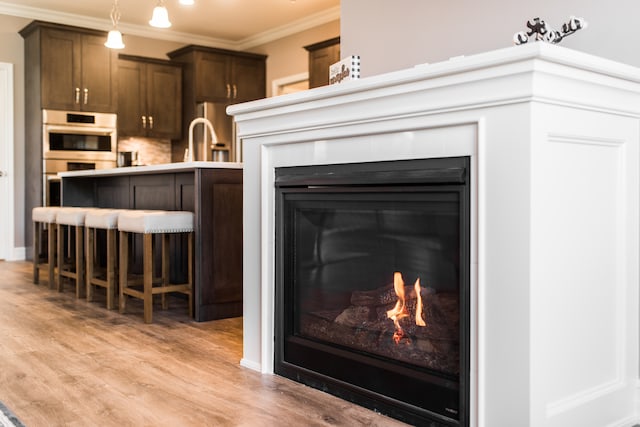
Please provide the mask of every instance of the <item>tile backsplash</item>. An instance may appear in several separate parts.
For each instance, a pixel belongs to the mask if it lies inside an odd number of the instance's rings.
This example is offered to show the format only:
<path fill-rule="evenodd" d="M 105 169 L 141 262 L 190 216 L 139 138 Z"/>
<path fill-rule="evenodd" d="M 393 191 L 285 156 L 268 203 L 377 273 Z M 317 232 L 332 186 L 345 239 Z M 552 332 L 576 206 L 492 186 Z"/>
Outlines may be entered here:
<path fill-rule="evenodd" d="M 148 165 L 170 163 L 171 161 L 171 140 L 167 139 L 156 139 L 136 137 L 131 137 L 127 138 L 118 138 L 118 152 L 137 151 L 138 153 L 138 165 Z"/>

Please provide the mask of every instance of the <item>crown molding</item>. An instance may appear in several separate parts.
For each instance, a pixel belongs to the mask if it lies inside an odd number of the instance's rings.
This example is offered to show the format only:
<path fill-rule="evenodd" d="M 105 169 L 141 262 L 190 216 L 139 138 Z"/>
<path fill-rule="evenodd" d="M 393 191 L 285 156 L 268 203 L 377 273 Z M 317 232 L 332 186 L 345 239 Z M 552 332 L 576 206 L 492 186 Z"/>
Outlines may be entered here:
<path fill-rule="evenodd" d="M 236 49 L 242 50 L 257 46 L 276 40 L 331 22 L 335 21 L 340 19 L 340 6 L 337 6 L 299 20 L 290 23 L 284 26 L 278 27 L 246 38 L 236 43 Z"/>
<path fill-rule="evenodd" d="M 119 22 L 119 28 L 123 35 L 129 35 L 188 44 L 195 44 L 205 46 L 236 50 L 244 50 L 270 42 L 320 25 L 340 19 L 340 6 L 335 7 L 287 24 L 237 41 L 210 37 L 189 33 L 175 31 L 168 29 L 157 29 L 150 27 L 123 23 Z M 25 18 L 106 31 L 110 30 L 112 25 L 110 19 L 101 19 L 80 15 L 8 3 L 0 1 L 0 14 Z"/>

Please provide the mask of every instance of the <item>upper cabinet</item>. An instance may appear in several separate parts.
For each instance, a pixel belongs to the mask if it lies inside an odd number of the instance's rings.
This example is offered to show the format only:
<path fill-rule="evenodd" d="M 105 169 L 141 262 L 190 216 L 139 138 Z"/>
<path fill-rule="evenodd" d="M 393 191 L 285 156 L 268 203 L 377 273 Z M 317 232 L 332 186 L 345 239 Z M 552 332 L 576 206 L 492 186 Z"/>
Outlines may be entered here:
<path fill-rule="evenodd" d="M 118 62 L 119 93 L 118 98 L 118 132 L 120 136 L 138 136 L 164 138 L 181 138 L 182 108 L 182 70 L 180 65 L 166 61 L 126 55 L 120 55 Z"/>
<path fill-rule="evenodd" d="M 114 51 L 103 46 L 107 33 L 74 27 L 34 21 L 19 33 L 25 38 L 25 61 L 27 69 L 28 83 L 37 94 L 41 108 L 76 111 L 115 112 L 117 101 L 117 58 Z"/>
<path fill-rule="evenodd" d="M 190 45 L 169 53 L 168 56 L 174 61 L 186 64 L 185 68 L 186 78 L 191 80 L 184 85 L 190 88 L 193 93 L 195 102 L 225 102 L 231 104 L 264 98 L 266 93 L 266 56 L 263 55 Z"/>
<path fill-rule="evenodd" d="M 340 60 L 340 37 L 336 37 L 325 41 L 306 46 L 304 47 L 308 52 L 309 84 L 309 88 L 313 88 L 329 84 L 329 67 Z"/>

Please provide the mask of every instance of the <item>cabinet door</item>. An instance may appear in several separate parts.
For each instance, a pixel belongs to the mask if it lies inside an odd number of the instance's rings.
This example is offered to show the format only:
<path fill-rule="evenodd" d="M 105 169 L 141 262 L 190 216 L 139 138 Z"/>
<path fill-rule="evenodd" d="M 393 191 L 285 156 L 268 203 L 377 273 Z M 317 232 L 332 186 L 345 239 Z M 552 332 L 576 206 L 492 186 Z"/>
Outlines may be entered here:
<path fill-rule="evenodd" d="M 144 64 L 136 61 L 124 60 L 119 60 L 118 63 L 118 133 L 122 136 L 143 136 L 146 132 L 146 118 L 145 101 L 146 101 Z"/>
<path fill-rule="evenodd" d="M 116 104 L 116 90 L 115 86 L 116 60 L 115 52 L 111 49 L 106 48 L 104 45 L 105 38 L 101 36 L 89 35 L 82 35 L 82 51 L 81 55 L 82 63 L 82 82 L 81 107 L 84 111 L 107 112 L 114 112 Z"/>
<path fill-rule="evenodd" d="M 80 110 L 81 92 L 80 84 L 81 76 L 80 70 L 81 66 L 80 61 L 81 51 L 79 34 L 71 32 L 47 29 L 43 29 L 41 45 L 41 84 L 42 108 L 66 110 Z"/>
<path fill-rule="evenodd" d="M 229 78 L 231 63 L 231 57 L 224 54 L 204 53 L 198 53 L 199 57 L 196 63 L 195 82 L 196 80 L 196 102 L 223 101 L 228 99 L 232 94 L 231 82 Z"/>
<path fill-rule="evenodd" d="M 309 52 L 309 87 L 313 88 L 321 86 L 328 85 L 329 81 L 329 67 L 340 60 L 340 44 L 333 44 L 335 45 L 328 46 Z"/>
<path fill-rule="evenodd" d="M 156 64 L 147 64 L 146 78 L 147 86 L 147 110 L 149 127 L 148 135 L 163 138 L 180 138 L 181 134 L 182 92 L 182 70 L 178 67 L 168 65 Z"/>
<path fill-rule="evenodd" d="M 235 57 L 233 63 L 232 73 L 233 77 L 231 103 L 241 102 L 264 98 L 266 95 L 266 76 L 265 61 L 241 57 Z"/>

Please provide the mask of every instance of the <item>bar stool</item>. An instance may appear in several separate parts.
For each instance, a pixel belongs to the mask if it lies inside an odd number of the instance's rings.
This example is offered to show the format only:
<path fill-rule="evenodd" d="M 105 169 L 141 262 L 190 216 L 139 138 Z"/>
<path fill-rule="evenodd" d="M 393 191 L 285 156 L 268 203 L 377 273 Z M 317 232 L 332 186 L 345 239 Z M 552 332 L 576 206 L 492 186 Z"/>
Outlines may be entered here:
<path fill-rule="evenodd" d="M 162 308 L 167 309 L 167 301 L 164 294 L 175 292 L 186 294 L 188 298 L 189 316 L 192 317 L 193 245 L 194 216 L 192 212 L 172 211 L 124 211 L 118 216 L 119 244 L 119 305 L 120 313 L 124 313 L 126 306 L 126 296 L 142 299 L 144 308 L 144 323 L 152 323 L 153 295 L 162 294 Z M 176 233 L 188 234 L 188 248 L 187 283 L 177 284 L 170 284 L 169 245 L 169 236 Z M 134 288 L 130 285 L 128 274 L 128 238 L 129 234 L 143 234 L 143 284 L 142 291 Z M 161 271 L 160 286 L 154 286 L 154 275 L 153 256 L 154 248 L 153 239 L 154 235 L 160 235 L 162 242 Z"/>
<path fill-rule="evenodd" d="M 41 264 L 47 264 L 49 287 L 53 289 L 55 281 L 56 253 L 56 214 L 62 208 L 58 207 L 36 207 L 32 209 L 33 235 L 33 284 L 39 284 L 39 272 Z M 46 227 L 47 233 L 47 241 L 46 262 L 41 262 L 40 258 L 43 234 Z"/>
<path fill-rule="evenodd" d="M 118 217 L 120 213 L 126 211 L 119 209 L 94 209 L 86 213 L 84 222 L 85 226 L 85 239 L 86 291 L 86 297 L 88 302 L 92 302 L 94 294 L 94 286 L 100 286 L 106 288 L 106 307 L 110 310 L 114 308 L 115 295 L 117 284 L 116 276 L 117 262 L 117 231 Z M 104 276 L 98 276 L 95 269 L 96 257 L 95 250 L 97 230 L 106 230 L 106 255 L 105 272 Z"/>
<path fill-rule="evenodd" d="M 76 297 L 82 297 L 85 291 L 84 254 L 84 249 L 83 240 L 85 215 L 93 208 L 83 208 L 70 207 L 59 210 L 56 215 L 57 233 L 57 253 L 58 257 L 57 286 L 57 291 L 62 292 L 64 283 L 63 282 L 64 278 L 69 278 L 75 282 Z M 67 251 L 65 252 L 65 237 L 68 237 Z M 72 234 L 75 234 L 75 239 L 72 239 Z"/>

